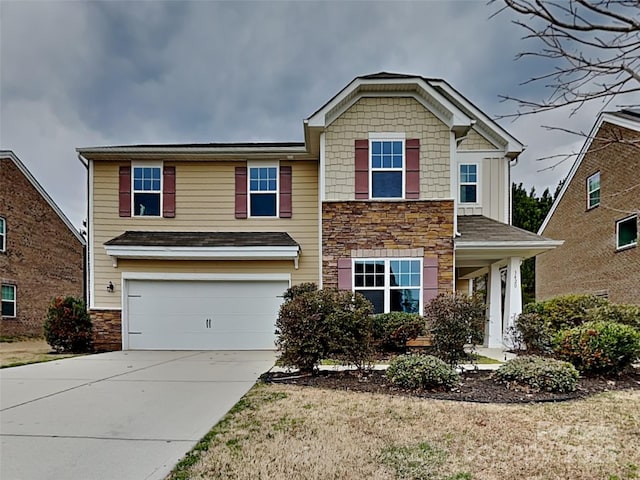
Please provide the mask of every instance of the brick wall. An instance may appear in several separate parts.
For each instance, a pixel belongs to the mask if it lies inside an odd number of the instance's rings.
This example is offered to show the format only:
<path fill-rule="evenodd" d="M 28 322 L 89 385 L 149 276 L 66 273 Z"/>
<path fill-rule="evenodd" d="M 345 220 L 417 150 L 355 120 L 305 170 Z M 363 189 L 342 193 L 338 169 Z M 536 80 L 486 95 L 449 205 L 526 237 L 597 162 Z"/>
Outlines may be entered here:
<path fill-rule="evenodd" d="M 564 245 L 536 258 L 536 298 L 540 300 L 562 294 L 607 292 L 610 301 L 618 303 L 631 303 L 640 304 L 640 246 L 616 252 L 616 221 L 640 210 L 640 192 L 638 172 L 640 165 L 640 156 L 637 148 L 617 142 L 606 145 L 594 140 L 543 233 L 546 238 L 565 240 Z M 587 211 L 586 194 L 586 179 L 600 170 L 601 190 L 601 205 Z M 640 138 L 640 133 L 605 123 L 597 134 L 597 138 Z"/>
<path fill-rule="evenodd" d="M 322 234 L 323 250 L 323 286 L 328 288 L 337 287 L 338 268 L 337 263 L 339 258 L 351 258 L 354 251 L 371 252 L 372 256 L 391 257 L 391 250 L 422 250 L 425 258 L 437 256 L 438 262 L 438 292 L 452 292 L 453 286 L 453 201 L 405 201 L 399 202 L 377 201 L 351 201 L 349 202 L 324 202 L 322 208 L 323 230 Z"/>
<path fill-rule="evenodd" d="M 90 310 L 89 313 L 91 317 L 93 324 L 94 347 L 96 351 L 115 351 L 122 350 L 121 319 L 121 310 Z"/>
<path fill-rule="evenodd" d="M 5 217 L 7 228 L 7 249 L 5 253 L 0 252 L 0 282 L 16 286 L 17 306 L 17 318 L 3 317 L 0 321 L 0 334 L 7 336 L 23 335 L 30 336 L 43 336 L 42 328 L 50 300 L 57 296 L 68 296 L 83 297 L 83 246 L 46 201 L 22 173 L 11 159 L 1 158 L 0 163 L 0 216 Z"/>

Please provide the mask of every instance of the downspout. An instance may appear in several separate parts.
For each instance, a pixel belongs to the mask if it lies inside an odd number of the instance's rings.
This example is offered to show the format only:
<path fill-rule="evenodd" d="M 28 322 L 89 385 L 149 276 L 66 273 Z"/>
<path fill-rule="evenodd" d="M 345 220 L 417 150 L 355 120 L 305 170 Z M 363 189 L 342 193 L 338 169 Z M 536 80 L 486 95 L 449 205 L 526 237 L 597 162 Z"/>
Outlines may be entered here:
<path fill-rule="evenodd" d="M 518 163 L 518 156 L 510 160 L 508 166 L 508 171 L 507 175 L 508 181 L 507 189 L 508 193 L 508 224 L 512 226 L 512 207 L 513 209 L 512 200 L 512 196 L 511 173 L 511 168 L 516 166 Z"/>
<path fill-rule="evenodd" d="M 86 183 L 87 201 L 86 208 L 86 223 L 85 227 L 86 233 L 85 242 L 85 246 L 83 250 L 83 297 L 87 310 L 89 306 L 89 300 L 88 296 L 89 292 L 88 287 L 89 263 L 90 236 L 89 233 L 90 224 L 89 219 L 89 174 L 88 161 L 80 154 L 78 154 L 78 160 L 84 165 L 86 172 Z"/>

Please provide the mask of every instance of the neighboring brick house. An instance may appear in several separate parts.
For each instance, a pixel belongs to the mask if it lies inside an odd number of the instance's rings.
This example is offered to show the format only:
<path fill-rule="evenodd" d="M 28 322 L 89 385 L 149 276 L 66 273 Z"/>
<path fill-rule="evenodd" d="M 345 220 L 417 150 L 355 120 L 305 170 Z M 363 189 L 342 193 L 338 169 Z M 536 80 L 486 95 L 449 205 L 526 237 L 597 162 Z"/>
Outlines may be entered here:
<path fill-rule="evenodd" d="M 100 349 L 193 349 L 274 348 L 274 323 L 285 288 L 305 281 L 360 292 L 372 302 L 376 312 L 396 311 L 423 312 L 426 303 L 440 293 L 470 292 L 473 279 L 488 273 L 490 290 L 485 345 L 502 346 L 503 333 L 521 309 L 519 270 L 521 260 L 556 246 L 555 242 L 510 226 L 510 167 L 524 146 L 443 80 L 382 72 L 357 78 L 304 121 L 304 143 L 225 143 L 88 147 L 76 149 L 89 172 L 89 305 Z M 500 286 L 503 268 L 510 281 Z"/>
<path fill-rule="evenodd" d="M 83 271 L 84 239 L 14 153 L 10 151 L 0 151 L 0 276 L 2 300 L 2 315 L 0 321 L 0 335 L 5 336 L 42 336 L 44 322 L 51 299 L 57 296 L 83 296 Z"/>
<path fill-rule="evenodd" d="M 640 249 L 638 245 L 638 222 L 640 204 L 640 109 L 632 109 L 615 112 L 603 112 L 598 118 L 571 170 L 563 187 L 538 233 L 564 240 L 564 245 L 536 258 L 536 297 L 541 300 L 558 295 L 577 293 L 603 296 L 616 303 L 640 304 Z"/>

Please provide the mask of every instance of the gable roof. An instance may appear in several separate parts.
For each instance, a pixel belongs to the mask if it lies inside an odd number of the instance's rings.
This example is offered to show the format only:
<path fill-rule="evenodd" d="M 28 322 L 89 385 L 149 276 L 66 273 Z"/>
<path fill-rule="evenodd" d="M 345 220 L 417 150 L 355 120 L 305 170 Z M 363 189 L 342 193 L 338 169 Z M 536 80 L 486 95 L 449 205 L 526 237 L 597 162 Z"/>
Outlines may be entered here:
<path fill-rule="evenodd" d="M 41 196 L 49 205 L 62 221 L 78 240 L 83 245 L 87 244 L 84 238 L 73 225 L 56 204 L 27 168 L 11 150 L 2 150 L 0 153 L 0 158 L 11 160 L 32 185 Z"/>
<path fill-rule="evenodd" d="M 573 179 L 584 158 L 603 123 L 608 123 L 632 130 L 640 132 L 640 109 L 624 109 L 616 112 L 601 112 L 586 139 L 573 165 L 566 178 L 561 190 L 544 220 L 539 229 L 537 234 L 542 234 L 546 228 L 551 218 Z"/>
<path fill-rule="evenodd" d="M 423 77 L 416 75 L 384 72 L 357 77 L 304 121 L 306 127 L 323 127 L 328 125 L 343 112 L 363 96 L 380 95 L 411 95 L 456 133 L 456 137 L 462 137 L 474 126 L 479 132 L 504 149 L 506 156 L 513 158 L 523 151 L 525 146 L 484 113 L 443 79 Z"/>

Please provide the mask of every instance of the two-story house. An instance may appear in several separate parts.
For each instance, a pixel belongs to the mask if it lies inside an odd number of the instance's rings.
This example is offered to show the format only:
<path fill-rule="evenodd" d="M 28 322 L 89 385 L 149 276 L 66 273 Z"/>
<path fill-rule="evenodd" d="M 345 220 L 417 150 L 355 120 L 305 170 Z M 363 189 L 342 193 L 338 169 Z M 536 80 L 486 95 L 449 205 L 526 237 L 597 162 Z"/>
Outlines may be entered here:
<path fill-rule="evenodd" d="M 56 296 L 83 296 L 84 239 L 26 167 L 12 151 L 0 151 L 0 269 L 1 301 L 0 334 L 4 336 L 42 336 L 49 303 Z"/>
<path fill-rule="evenodd" d="M 543 299 L 558 295 L 577 293 L 603 296 L 616 303 L 640 304 L 640 250 L 638 246 L 638 226 L 640 211 L 640 181 L 637 176 L 640 165 L 640 109 L 628 109 L 615 112 L 604 112 L 600 114 L 575 161 L 555 202 L 540 228 L 539 233 L 566 241 L 561 247 L 536 258 L 536 298 Z"/>
<path fill-rule="evenodd" d="M 381 73 L 358 77 L 303 122 L 304 143 L 228 143 L 91 147 L 77 150 L 89 173 L 89 303 L 100 349 L 232 349 L 273 348 L 275 320 L 285 288 L 305 281 L 360 292 L 372 302 L 376 312 L 400 311 L 423 312 L 426 303 L 440 293 L 470 291 L 473 278 L 489 273 L 488 316 L 485 345 L 502 346 L 503 332 L 521 310 L 520 260 L 554 247 L 557 243 L 510 226 L 510 170 L 524 146 L 443 80 L 407 75 Z M 507 271 L 508 282 L 501 286 L 502 269 Z"/>

